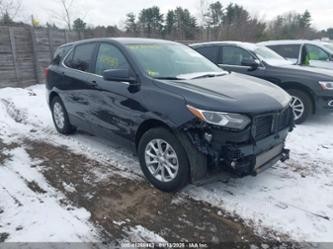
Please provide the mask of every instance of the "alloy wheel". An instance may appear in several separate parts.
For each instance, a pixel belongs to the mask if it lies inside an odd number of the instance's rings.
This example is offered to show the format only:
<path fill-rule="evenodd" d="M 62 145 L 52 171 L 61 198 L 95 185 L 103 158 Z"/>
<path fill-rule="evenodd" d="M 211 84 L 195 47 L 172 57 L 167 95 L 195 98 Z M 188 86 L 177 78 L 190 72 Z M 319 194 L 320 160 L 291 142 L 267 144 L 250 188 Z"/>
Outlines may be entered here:
<path fill-rule="evenodd" d="M 56 125 L 59 129 L 63 129 L 65 124 L 65 114 L 62 105 L 58 102 L 56 102 L 53 107 L 53 112 L 54 120 Z"/>
<path fill-rule="evenodd" d="M 148 169 L 152 176 L 158 180 L 162 182 L 169 182 L 176 178 L 179 168 L 179 163 L 177 155 L 174 149 L 169 143 L 162 139 L 152 139 L 147 145 L 145 149 L 145 162 Z"/>
<path fill-rule="evenodd" d="M 303 113 L 304 115 L 305 107 L 303 101 L 299 98 L 295 96 L 292 96 L 292 100 L 290 106 L 292 107 L 295 119 L 296 120 L 297 120 L 302 117 Z"/>

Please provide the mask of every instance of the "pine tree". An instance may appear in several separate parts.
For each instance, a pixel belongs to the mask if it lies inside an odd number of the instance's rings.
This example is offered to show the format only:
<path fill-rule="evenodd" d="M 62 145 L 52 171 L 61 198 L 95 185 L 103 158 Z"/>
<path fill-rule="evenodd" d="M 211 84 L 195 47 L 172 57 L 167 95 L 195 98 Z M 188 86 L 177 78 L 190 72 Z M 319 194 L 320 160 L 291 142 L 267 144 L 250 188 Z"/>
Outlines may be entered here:
<path fill-rule="evenodd" d="M 136 20 L 136 18 L 134 14 L 132 13 L 128 13 L 126 16 L 125 26 L 126 32 L 127 32 L 133 35 L 137 35 L 138 31 Z"/>
<path fill-rule="evenodd" d="M 84 31 L 86 28 L 86 24 L 82 19 L 78 18 L 75 21 L 74 19 L 73 26 L 73 30 L 80 32 Z"/>

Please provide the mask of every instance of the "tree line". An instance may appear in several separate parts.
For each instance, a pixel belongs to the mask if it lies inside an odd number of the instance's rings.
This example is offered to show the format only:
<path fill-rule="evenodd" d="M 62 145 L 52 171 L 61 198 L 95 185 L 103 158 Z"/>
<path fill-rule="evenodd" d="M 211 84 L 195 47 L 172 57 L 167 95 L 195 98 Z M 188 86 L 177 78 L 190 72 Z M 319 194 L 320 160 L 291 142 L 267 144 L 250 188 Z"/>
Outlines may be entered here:
<path fill-rule="evenodd" d="M 191 14 L 189 10 L 179 7 L 169 11 L 165 14 L 161 14 L 159 7 L 155 6 L 140 11 L 137 16 L 133 13 L 127 14 L 125 25 L 126 33 L 132 36 L 159 37 L 176 40 L 227 40 L 258 41 L 272 39 L 310 39 L 319 38 L 326 36 L 333 39 L 332 29 L 318 31 L 312 27 L 311 13 L 307 10 L 302 13 L 290 12 L 278 16 L 272 21 L 266 22 L 250 14 L 243 6 L 233 3 L 223 6 L 219 0 L 208 5 L 207 9 L 203 7 L 202 20 L 199 26 L 197 18 Z"/>
<path fill-rule="evenodd" d="M 62 12 L 57 14 L 59 20 L 62 20 L 68 30 L 74 30 L 84 34 L 84 37 L 111 36 L 124 36 L 161 38 L 175 40 L 200 40 L 204 41 L 215 40 L 235 40 L 256 42 L 257 41 L 275 39 L 313 39 L 325 37 L 333 39 L 333 27 L 326 30 L 316 30 L 312 25 L 311 13 L 307 10 L 302 13 L 290 12 L 280 15 L 270 21 L 264 21 L 255 16 L 251 15 L 249 11 L 239 4 L 230 3 L 224 6 L 220 1 L 213 2 L 207 5 L 205 0 L 201 0 L 201 13 L 199 17 L 194 15 L 187 9 L 182 7 L 178 7 L 169 10 L 163 14 L 158 6 L 143 9 L 137 13 L 129 13 L 125 16 L 124 27 L 121 29 L 115 25 L 93 27 L 85 22 L 83 17 L 74 19 L 76 6 L 74 0 L 58 0 Z M 11 25 L 16 25 L 15 18 L 21 7 L 19 0 L 0 0 L 0 24 Z M 37 26 L 41 26 L 38 21 L 32 18 L 32 25 Z M 44 26 L 51 28 L 59 28 L 54 24 L 48 23 Z"/>

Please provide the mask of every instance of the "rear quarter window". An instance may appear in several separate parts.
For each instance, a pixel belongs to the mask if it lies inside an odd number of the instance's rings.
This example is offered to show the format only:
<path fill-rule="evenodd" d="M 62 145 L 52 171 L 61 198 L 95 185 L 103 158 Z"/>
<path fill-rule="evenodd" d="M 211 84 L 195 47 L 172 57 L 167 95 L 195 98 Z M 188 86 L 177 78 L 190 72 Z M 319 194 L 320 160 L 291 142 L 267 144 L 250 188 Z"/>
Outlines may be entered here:
<path fill-rule="evenodd" d="M 220 47 L 214 46 L 211 46 L 207 47 L 201 47 L 194 49 L 198 52 L 207 58 L 214 63 L 217 63 L 219 48 Z"/>
<path fill-rule="evenodd" d="M 72 48 L 73 46 L 71 45 L 66 46 L 58 47 L 55 52 L 53 56 L 52 64 L 59 64 L 64 58 L 67 54 Z"/>
<path fill-rule="evenodd" d="M 300 46 L 301 45 L 295 44 L 293 45 L 281 45 L 267 46 L 271 49 L 283 57 L 286 58 L 298 59 L 299 58 Z"/>

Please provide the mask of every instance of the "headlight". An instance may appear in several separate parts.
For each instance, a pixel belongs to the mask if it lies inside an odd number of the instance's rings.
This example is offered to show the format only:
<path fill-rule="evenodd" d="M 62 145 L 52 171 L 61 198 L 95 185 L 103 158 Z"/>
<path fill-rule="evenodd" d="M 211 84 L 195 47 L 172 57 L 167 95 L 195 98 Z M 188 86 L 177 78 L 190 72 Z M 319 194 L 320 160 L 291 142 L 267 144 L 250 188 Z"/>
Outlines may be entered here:
<path fill-rule="evenodd" d="M 244 115 L 233 113 L 216 112 L 212 111 L 201 110 L 189 105 L 187 105 L 188 110 L 195 116 L 201 120 L 214 125 L 220 126 L 237 129 L 243 129 L 251 122 L 250 118 Z"/>
<path fill-rule="evenodd" d="M 325 81 L 319 81 L 320 87 L 321 85 L 322 90 L 333 90 L 333 82 Z"/>

